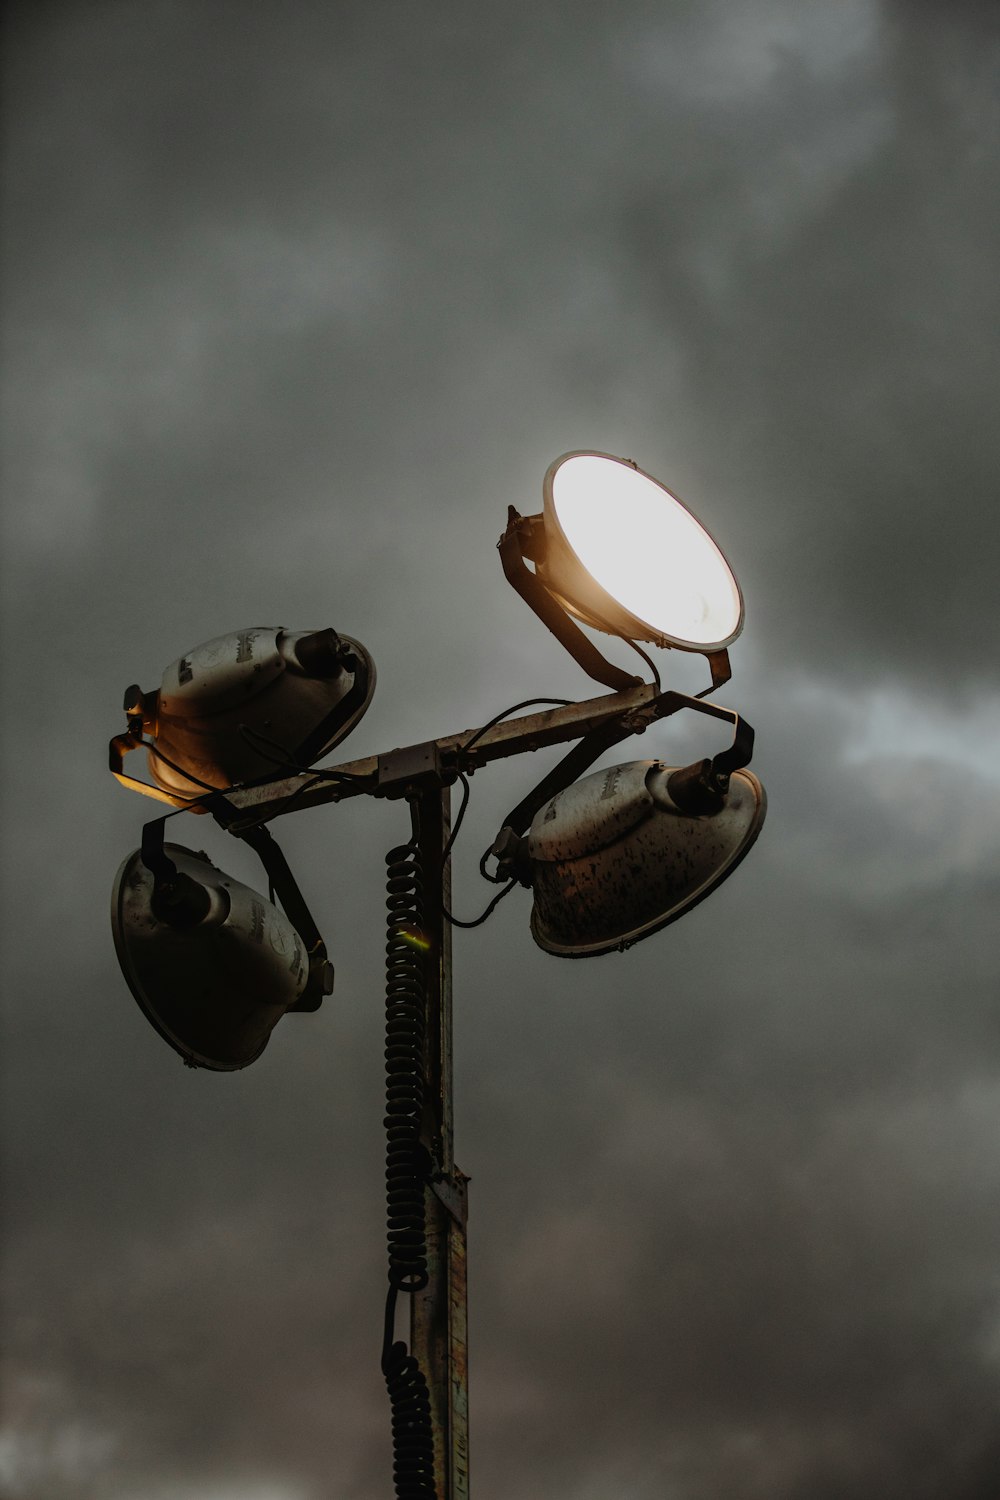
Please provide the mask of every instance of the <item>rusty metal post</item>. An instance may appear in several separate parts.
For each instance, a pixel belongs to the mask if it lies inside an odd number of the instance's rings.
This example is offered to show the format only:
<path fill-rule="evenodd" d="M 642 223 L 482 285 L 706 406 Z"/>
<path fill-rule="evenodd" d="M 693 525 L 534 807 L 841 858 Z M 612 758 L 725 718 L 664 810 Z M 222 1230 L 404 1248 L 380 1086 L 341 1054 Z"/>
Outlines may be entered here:
<path fill-rule="evenodd" d="M 421 860 L 425 875 L 426 908 L 425 918 L 432 962 L 428 965 L 425 1077 L 426 1110 L 421 1140 L 439 1169 L 434 1183 L 425 1189 L 429 1283 L 411 1298 L 410 1349 L 419 1362 L 429 1386 L 435 1447 L 435 1481 L 438 1500 L 469 1500 L 466 1275 L 466 1177 L 454 1166 L 453 1139 L 451 928 L 442 913 L 442 904 L 450 909 L 450 859 L 441 858 L 450 832 L 450 790 L 436 787 L 420 794 Z"/>

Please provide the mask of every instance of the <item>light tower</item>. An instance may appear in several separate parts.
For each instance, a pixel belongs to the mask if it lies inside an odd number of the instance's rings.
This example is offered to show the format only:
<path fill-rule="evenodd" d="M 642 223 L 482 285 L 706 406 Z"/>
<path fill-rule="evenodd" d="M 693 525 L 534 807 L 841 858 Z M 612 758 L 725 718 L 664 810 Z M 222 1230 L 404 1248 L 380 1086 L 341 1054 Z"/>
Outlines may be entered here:
<path fill-rule="evenodd" d="M 682 916 L 732 874 L 759 834 L 767 806 L 763 788 L 750 771 L 753 729 L 732 709 L 662 688 L 654 662 L 639 643 L 703 654 L 715 688 L 731 678 L 728 648 L 743 627 L 743 601 L 735 576 L 713 538 L 677 498 L 631 461 L 587 450 L 564 454 L 545 473 L 542 513 L 524 518 L 512 506 L 499 548 L 505 577 L 590 676 L 612 692 L 512 719 L 509 715 L 551 700 L 527 699 L 482 726 L 324 769 L 315 765 L 357 725 L 375 690 L 375 665 L 359 641 L 330 629 L 298 632 L 259 626 L 222 635 L 176 659 L 152 693 L 132 686 L 125 694 L 126 731 L 110 741 L 110 767 L 120 782 L 171 807 L 145 826 L 140 847 L 122 863 L 112 893 L 112 924 L 119 961 L 132 993 L 157 1031 L 190 1065 L 228 1072 L 257 1060 L 284 1014 L 316 1011 L 333 986 L 333 967 L 307 905 L 267 825 L 283 816 L 361 795 L 407 801 L 410 837 L 387 854 L 386 1094 L 388 1287 L 381 1362 L 391 1400 L 396 1496 L 462 1500 L 469 1495 L 465 1269 L 467 1180 L 454 1163 L 452 1106 L 452 926 L 477 926 L 518 883 L 532 890 L 531 933 L 546 953 L 578 959 L 624 949 Z M 572 749 L 506 816 L 479 869 L 499 890 L 476 923 L 451 917 L 450 853 L 467 805 L 471 772 L 529 750 L 572 742 Z M 731 747 L 683 767 L 639 759 L 586 775 L 607 750 L 682 709 L 730 722 Z M 203 854 L 165 839 L 165 822 L 183 812 L 205 815 L 256 850 L 268 880 L 268 898 L 226 874 Z M 639 654 L 653 681 L 625 672 L 601 654 L 583 626 L 626 641 Z M 398 1295 L 410 1298 L 409 1344 L 394 1336 Z M 125 772 L 126 756 L 142 747 L 148 754 L 149 782 Z M 461 782 L 463 803 L 452 828 L 450 788 Z"/>

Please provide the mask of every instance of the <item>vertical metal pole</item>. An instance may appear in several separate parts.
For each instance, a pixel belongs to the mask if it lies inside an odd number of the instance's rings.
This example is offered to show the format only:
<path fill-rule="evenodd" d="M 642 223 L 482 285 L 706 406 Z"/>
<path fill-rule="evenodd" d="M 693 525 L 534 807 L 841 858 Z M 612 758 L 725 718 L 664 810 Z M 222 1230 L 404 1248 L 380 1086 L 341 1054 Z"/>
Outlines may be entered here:
<path fill-rule="evenodd" d="M 434 789 L 420 795 L 421 860 L 425 875 L 425 921 L 431 946 L 427 990 L 427 1050 L 425 1062 L 425 1094 L 427 1105 L 421 1139 L 439 1169 L 438 1180 L 425 1189 L 429 1279 L 426 1287 L 411 1297 L 410 1347 L 428 1381 L 435 1443 L 435 1478 L 438 1500 L 469 1500 L 466 1275 L 466 1179 L 453 1162 L 451 928 L 441 913 L 442 903 L 451 909 L 450 859 L 441 859 L 450 830 L 450 789 Z"/>

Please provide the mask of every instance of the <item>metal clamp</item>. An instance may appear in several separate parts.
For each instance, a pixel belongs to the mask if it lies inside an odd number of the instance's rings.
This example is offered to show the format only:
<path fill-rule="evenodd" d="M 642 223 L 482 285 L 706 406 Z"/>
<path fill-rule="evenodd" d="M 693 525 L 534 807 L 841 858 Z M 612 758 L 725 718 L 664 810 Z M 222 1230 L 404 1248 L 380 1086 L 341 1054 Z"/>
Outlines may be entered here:
<path fill-rule="evenodd" d="M 189 808 L 197 810 L 193 805 L 199 798 L 185 799 L 167 792 L 124 772 L 124 756 L 134 750 L 146 747 L 143 738 L 142 720 L 130 717 L 127 732 L 113 737 L 109 744 L 109 769 L 119 782 L 128 789 L 137 791 L 153 799 L 179 809 Z"/>

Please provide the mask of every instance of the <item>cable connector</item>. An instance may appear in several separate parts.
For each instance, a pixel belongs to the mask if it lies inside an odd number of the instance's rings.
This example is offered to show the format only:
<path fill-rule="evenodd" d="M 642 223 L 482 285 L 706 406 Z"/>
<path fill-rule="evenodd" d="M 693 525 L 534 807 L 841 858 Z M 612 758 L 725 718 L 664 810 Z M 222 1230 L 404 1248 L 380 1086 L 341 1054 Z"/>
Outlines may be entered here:
<path fill-rule="evenodd" d="M 528 855 L 527 839 L 517 834 L 511 826 L 505 825 L 500 831 L 489 852 L 497 859 L 498 865 L 496 879 L 500 881 L 515 880 L 527 889 L 531 887 L 530 865 Z"/>

